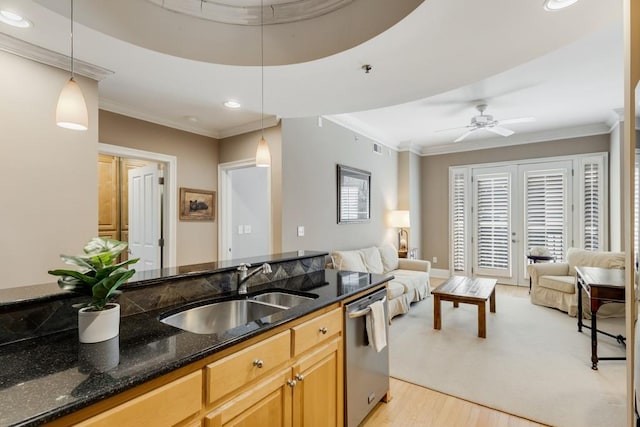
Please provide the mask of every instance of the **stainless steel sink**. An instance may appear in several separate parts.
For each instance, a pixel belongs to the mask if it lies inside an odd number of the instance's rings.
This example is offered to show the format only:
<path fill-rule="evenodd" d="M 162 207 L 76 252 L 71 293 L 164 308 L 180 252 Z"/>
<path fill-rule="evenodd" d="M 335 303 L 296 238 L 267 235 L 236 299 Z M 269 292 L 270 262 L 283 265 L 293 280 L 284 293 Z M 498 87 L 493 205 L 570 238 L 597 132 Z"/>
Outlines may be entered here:
<path fill-rule="evenodd" d="M 160 319 L 161 322 L 196 334 L 212 334 L 216 333 L 220 334 L 233 328 L 255 321 L 260 321 L 266 323 L 271 323 L 270 316 L 284 310 L 284 307 L 269 305 L 256 301 L 243 299 L 219 302 L 192 308 L 176 313 L 164 318 Z"/>
<path fill-rule="evenodd" d="M 281 292 L 268 292 L 251 297 L 252 300 L 285 308 L 290 308 L 314 299 L 311 297 Z"/>

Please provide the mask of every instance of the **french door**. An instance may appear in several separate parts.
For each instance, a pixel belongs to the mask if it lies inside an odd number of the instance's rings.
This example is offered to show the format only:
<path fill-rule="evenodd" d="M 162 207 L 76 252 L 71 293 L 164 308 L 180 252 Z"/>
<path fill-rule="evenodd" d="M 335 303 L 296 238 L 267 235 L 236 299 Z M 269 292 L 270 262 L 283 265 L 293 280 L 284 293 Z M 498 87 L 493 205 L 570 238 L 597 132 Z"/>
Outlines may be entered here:
<path fill-rule="evenodd" d="M 555 161 L 553 162 L 502 166 L 476 167 L 471 169 L 471 259 L 472 275 L 495 277 L 502 283 L 522 285 L 528 285 L 528 279 L 526 273 L 527 253 L 530 248 L 539 246 L 547 248 L 555 258 L 561 261 L 572 239 L 571 210 L 573 204 L 572 169 L 572 161 Z"/>

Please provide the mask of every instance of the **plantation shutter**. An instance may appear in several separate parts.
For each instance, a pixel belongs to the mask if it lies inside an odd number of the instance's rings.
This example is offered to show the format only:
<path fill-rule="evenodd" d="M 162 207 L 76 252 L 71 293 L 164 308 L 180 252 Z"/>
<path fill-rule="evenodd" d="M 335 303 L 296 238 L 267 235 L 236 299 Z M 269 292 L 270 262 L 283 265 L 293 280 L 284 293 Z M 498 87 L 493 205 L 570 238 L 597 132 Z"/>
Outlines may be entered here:
<path fill-rule="evenodd" d="M 466 211 L 467 197 L 467 170 L 454 171 L 452 172 L 451 187 L 451 222 L 452 261 L 454 273 L 465 273 L 467 269 L 466 261 L 467 245 L 466 241 L 467 235 L 467 215 Z"/>
<path fill-rule="evenodd" d="M 358 187 L 350 186 L 343 186 L 341 190 L 341 219 L 348 220 L 355 220 L 359 218 L 359 191 Z"/>
<path fill-rule="evenodd" d="M 529 171 L 525 173 L 525 202 L 527 251 L 533 247 L 546 247 L 556 260 L 562 260 L 566 251 L 566 241 L 567 217 L 565 197 L 566 191 L 566 169 L 548 170 Z"/>
<path fill-rule="evenodd" d="M 480 175 L 474 177 L 476 184 L 476 207 L 477 211 L 476 218 L 476 254 L 478 273 L 482 273 L 482 270 L 510 270 L 510 174 L 506 173 L 496 173 L 498 174 Z"/>
<path fill-rule="evenodd" d="M 581 193 L 579 210 L 580 220 L 580 230 L 582 241 L 582 245 L 586 250 L 605 250 L 604 237 L 604 165 L 602 157 L 591 157 L 580 160 L 580 179 Z"/>

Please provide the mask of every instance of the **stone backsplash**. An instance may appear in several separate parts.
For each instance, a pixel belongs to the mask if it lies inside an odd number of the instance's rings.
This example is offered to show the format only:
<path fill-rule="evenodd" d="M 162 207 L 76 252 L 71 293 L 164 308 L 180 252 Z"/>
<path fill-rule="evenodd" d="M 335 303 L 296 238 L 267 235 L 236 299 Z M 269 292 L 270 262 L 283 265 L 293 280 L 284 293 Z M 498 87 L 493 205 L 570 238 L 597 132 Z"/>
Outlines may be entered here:
<path fill-rule="evenodd" d="M 121 306 L 121 316 L 128 316 L 143 312 L 233 293 L 236 289 L 236 270 L 227 270 L 192 277 L 187 275 L 167 278 L 148 285 L 136 285 L 124 290 L 117 301 Z M 86 302 L 87 297 L 70 294 L 60 294 L 59 296 L 41 301 L 34 301 L 27 304 L 0 306 L 0 345 L 51 334 L 56 332 L 77 328 L 77 308 L 73 306 Z M 312 273 L 324 272 L 325 264 L 325 254 L 316 256 L 279 262 L 271 260 L 272 274 L 257 273 L 246 282 L 250 292 L 265 287 L 261 285 L 280 280 L 300 282 L 301 288 L 305 282 L 323 280 L 321 275 Z"/>

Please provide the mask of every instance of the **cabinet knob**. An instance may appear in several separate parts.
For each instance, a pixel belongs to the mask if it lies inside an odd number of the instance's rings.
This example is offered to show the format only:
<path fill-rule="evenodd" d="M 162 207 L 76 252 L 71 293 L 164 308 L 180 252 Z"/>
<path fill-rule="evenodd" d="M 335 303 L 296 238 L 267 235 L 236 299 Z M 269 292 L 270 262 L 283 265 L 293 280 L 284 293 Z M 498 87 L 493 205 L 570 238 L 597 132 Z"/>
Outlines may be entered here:
<path fill-rule="evenodd" d="M 319 333 L 320 331 L 323 335 L 326 334 L 327 334 L 328 330 L 326 327 L 323 327 L 319 329 Z"/>
<path fill-rule="evenodd" d="M 297 383 L 296 380 L 287 380 L 287 385 L 291 387 L 291 388 L 295 387 Z"/>
<path fill-rule="evenodd" d="M 255 359 L 253 362 L 253 366 L 256 366 L 258 368 L 262 368 L 264 364 L 264 362 L 260 359 Z"/>
<path fill-rule="evenodd" d="M 304 379 L 304 375 L 299 373 L 295 375 L 295 379 L 298 381 L 302 382 Z"/>

